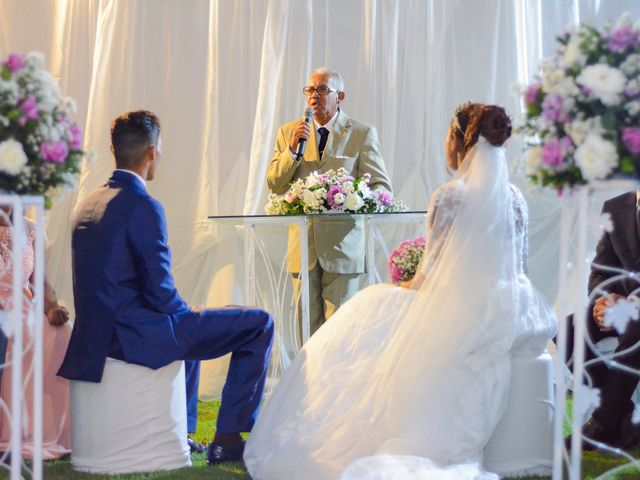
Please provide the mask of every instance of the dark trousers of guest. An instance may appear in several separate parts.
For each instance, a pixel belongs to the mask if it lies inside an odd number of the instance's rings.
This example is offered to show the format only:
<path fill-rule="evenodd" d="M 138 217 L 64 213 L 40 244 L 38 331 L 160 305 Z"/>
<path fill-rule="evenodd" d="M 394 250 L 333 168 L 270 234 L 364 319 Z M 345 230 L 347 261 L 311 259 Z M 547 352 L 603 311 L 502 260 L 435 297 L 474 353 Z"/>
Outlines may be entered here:
<path fill-rule="evenodd" d="M 587 344 L 585 348 L 585 362 L 591 362 L 584 367 L 592 382 L 592 387 L 600 390 L 601 394 L 600 406 L 595 410 L 592 416 L 593 420 L 603 425 L 619 425 L 624 418 L 632 413 L 633 407 L 631 397 L 638 383 L 640 377 L 617 368 L 609 368 Z M 640 344 L 636 345 L 640 340 L 640 321 L 630 321 L 625 331 L 620 335 L 614 330 L 604 332 L 599 329 L 592 318 L 587 318 L 587 332 L 592 343 L 594 344 L 607 337 L 617 337 L 619 342 L 615 352 L 616 354 L 615 361 L 633 369 L 640 369 Z M 574 329 L 573 314 L 568 319 L 567 363 L 571 365 L 574 346 Z M 617 353 L 630 349 L 628 353 L 617 355 Z"/>

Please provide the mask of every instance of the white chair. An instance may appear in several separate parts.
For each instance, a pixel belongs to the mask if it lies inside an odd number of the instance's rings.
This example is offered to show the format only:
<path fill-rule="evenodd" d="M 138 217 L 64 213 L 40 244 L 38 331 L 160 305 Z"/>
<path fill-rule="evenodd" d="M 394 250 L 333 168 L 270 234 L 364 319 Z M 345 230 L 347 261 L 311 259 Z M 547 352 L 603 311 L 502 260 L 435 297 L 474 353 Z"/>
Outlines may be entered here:
<path fill-rule="evenodd" d="M 101 383 L 71 381 L 72 435 L 72 450 L 71 461 L 74 469 L 94 473 L 126 473 L 146 471 L 171 470 L 191 465 L 190 453 L 187 440 L 186 405 L 184 362 L 175 362 L 157 370 L 108 358 Z"/>
<path fill-rule="evenodd" d="M 553 368 L 551 356 L 546 352 L 538 356 L 522 354 L 512 354 L 512 370 L 510 391 L 506 410 L 484 452 L 484 469 L 502 476 L 549 475 L 552 467 L 553 449 Z"/>

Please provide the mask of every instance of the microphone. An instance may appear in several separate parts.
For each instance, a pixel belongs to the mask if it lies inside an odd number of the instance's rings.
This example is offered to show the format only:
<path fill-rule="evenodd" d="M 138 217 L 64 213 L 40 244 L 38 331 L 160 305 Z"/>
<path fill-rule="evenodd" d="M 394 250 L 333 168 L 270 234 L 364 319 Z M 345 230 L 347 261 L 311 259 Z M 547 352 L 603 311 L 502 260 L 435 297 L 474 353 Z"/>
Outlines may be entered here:
<path fill-rule="evenodd" d="M 295 157 L 297 162 L 303 157 L 306 146 L 307 140 L 303 138 L 300 138 L 298 144 Z M 306 124 L 310 124 L 313 118 L 314 112 L 313 108 L 306 108 L 304 112 L 304 120 Z"/>

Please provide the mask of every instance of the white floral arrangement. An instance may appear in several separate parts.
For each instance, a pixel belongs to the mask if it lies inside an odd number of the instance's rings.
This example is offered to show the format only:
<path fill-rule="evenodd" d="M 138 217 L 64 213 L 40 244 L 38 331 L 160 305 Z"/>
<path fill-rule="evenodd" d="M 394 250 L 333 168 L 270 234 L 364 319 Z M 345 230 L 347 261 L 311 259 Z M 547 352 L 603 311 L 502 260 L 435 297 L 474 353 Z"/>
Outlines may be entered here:
<path fill-rule="evenodd" d="M 50 208 L 52 199 L 63 190 L 75 189 L 81 161 L 84 154 L 82 132 L 72 118 L 75 113 L 75 103 L 72 99 L 62 96 L 55 80 L 45 69 L 43 53 L 31 52 L 25 55 L 12 53 L 0 66 L 0 190 L 26 195 L 41 195 L 45 197 L 45 207 Z"/>
<path fill-rule="evenodd" d="M 360 178 L 353 178 L 343 167 L 336 171 L 330 170 L 324 173 L 314 172 L 305 178 L 292 182 L 289 189 L 284 195 L 270 194 L 265 210 L 268 215 L 316 214 L 325 213 L 382 213 L 403 211 L 407 208 L 403 202 L 394 200 L 392 194 L 386 190 L 378 191 L 372 190 L 369 185 L 370 175 L 366 174 Z"/>
<path fill-rule="evenodd" d="M 559 188 L 585 184 L 591 181 L 610 178 L 616 175 L 637 176 L 640 172 L 640 22 L 633 23 L 626 13 L 618 21 L 614 28 L 610 24 L 600 30 L 586 23 L 557 37 L 557 55 L 543 61 L 541 76 L 523 91 L 526 109 L 525 120 L 518 130 L 528 136 L 527 168 L 529 177 L 534 184 Z"/>

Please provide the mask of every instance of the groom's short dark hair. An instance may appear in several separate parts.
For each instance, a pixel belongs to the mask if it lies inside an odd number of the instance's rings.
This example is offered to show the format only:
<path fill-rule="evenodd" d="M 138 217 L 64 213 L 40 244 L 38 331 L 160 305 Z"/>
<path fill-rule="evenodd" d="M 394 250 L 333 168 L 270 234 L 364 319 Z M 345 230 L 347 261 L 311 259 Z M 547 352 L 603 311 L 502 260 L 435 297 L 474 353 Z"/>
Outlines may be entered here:
<path fill-rule="evenodd" d="M 115 157 L 117 168 L 129 168 L 137 166 L 138 162 L 143 158 L 149 148 L 157 145 L 160 132 L 160 123 L 158 117 L 151 112 L 142 110 L 125 113 L 116 118 L 112 123 L 111 130 L 111 143 L 112 151 Z"/>

